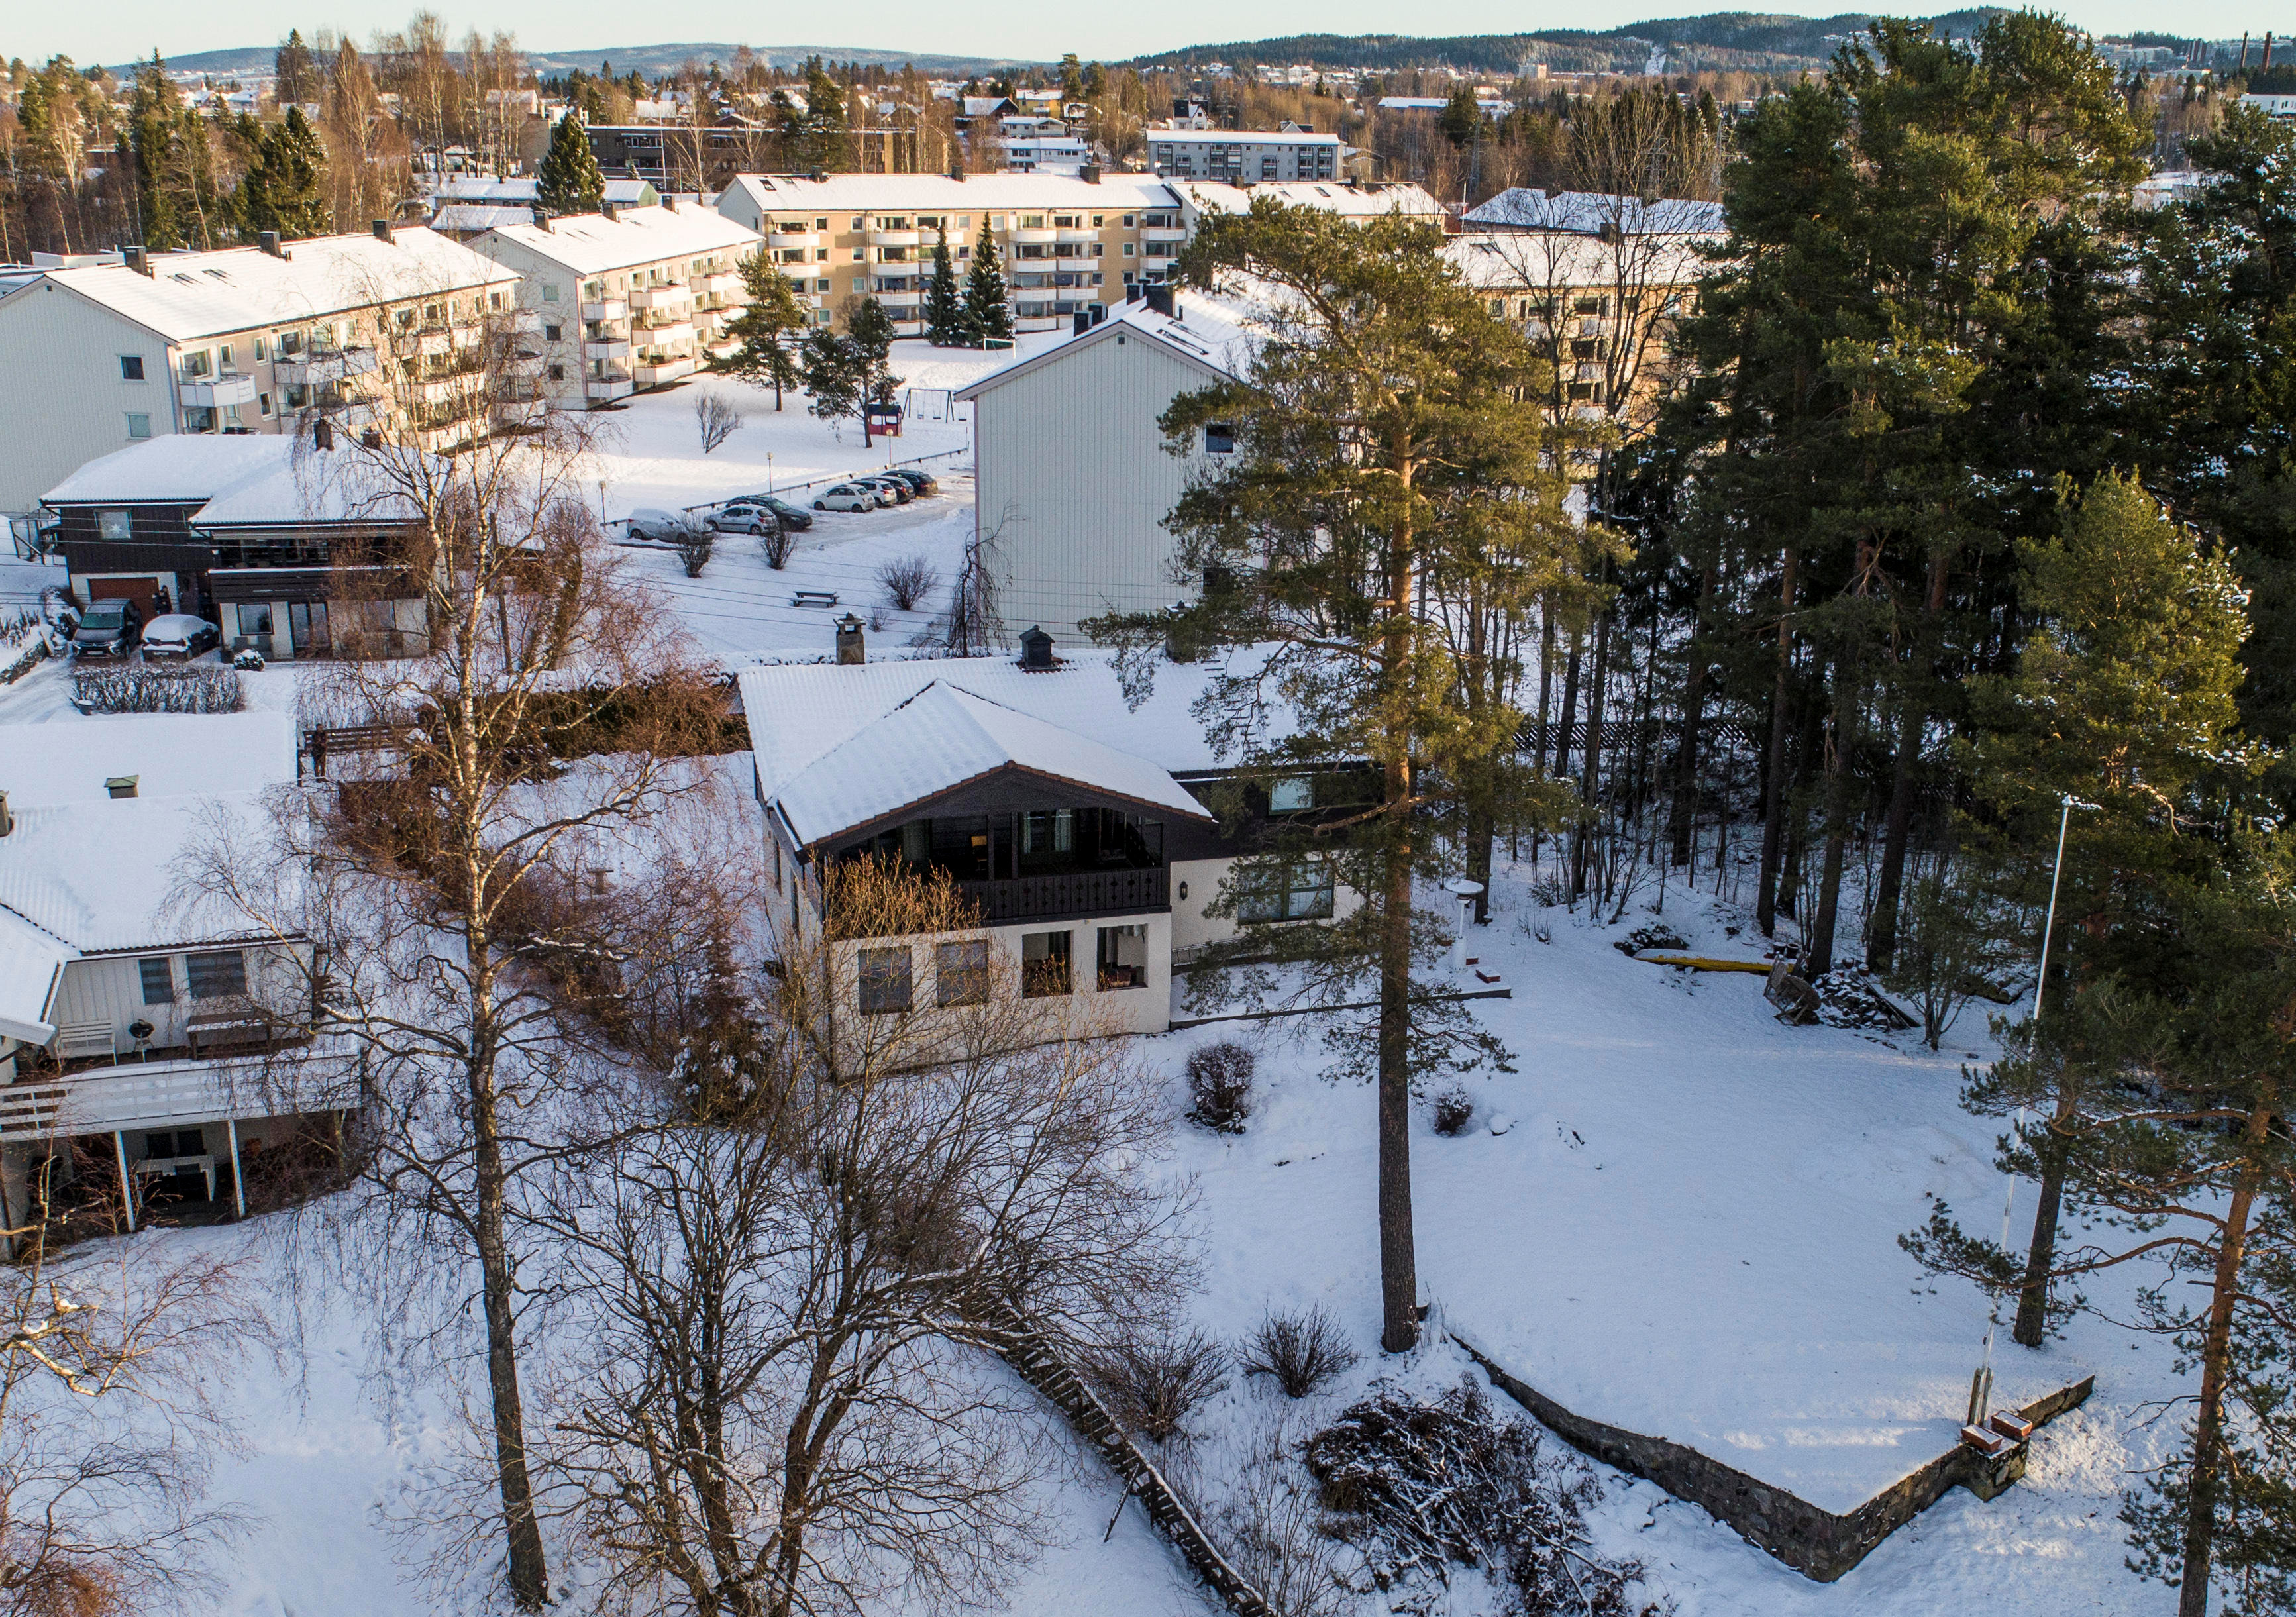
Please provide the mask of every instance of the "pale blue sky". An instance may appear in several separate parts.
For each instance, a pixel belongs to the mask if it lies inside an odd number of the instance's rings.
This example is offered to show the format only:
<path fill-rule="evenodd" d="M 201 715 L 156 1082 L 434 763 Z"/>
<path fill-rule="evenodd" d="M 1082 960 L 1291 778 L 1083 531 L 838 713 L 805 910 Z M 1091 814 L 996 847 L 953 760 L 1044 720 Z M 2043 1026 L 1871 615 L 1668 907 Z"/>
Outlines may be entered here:
<path fill-rule="evenodd" d="M 880 0 L 863 7 L 764 8 L 731 0 L 693 0 L 668 8 L 633 8 L 621 0 L 431 0 L 454 30 L 510 29 L 530 48 L 562 52 L 670 41 L 746 41 L 756 45 L 806 44 L 950 53 L 1056 57 L 1063 49 L 1109 59 L 1199 43 L 1304 32 L 1447 34 L 1617 27 L 1656 14 L 1694 14 L 1701 7 L 1593 0 L 1526 7 L 1482 0 L 1419 0 L 1407 6 L 1365 0 L 1267 0 L 1246 8 L 1216 0 L 1165 0 L 1154 5 L 1111 5 L 1072 12 L 1037 5 L 967 4 L 947 0 Z M 180 0 L 115 0 L 101 5 L 37 4 L 17 4 L 0 37 L 0 51 L 39 59 L 62 51 L 81 62 L 124 61 L 158 48 L 169 54 L 271 43 L 294 25 L 308 34 L 327 25 L 362 39 L 377 27 L 398 25 L 414 8 L 311 0 L 246 0 L 224 7 L 186 5 Z M 2215 37 L 2296 29 L 2296 8 L 2254 0 L 2089 0 L 2063 8 L 2073 21 L 2103 33 L 2151 28 Z M 1836 14 L 1841 4 L 1776 4 L 1761 7 L 1809 15 Z M 1951 4 L 1932 2 L 1909 9 L 1934 14 Z"/>

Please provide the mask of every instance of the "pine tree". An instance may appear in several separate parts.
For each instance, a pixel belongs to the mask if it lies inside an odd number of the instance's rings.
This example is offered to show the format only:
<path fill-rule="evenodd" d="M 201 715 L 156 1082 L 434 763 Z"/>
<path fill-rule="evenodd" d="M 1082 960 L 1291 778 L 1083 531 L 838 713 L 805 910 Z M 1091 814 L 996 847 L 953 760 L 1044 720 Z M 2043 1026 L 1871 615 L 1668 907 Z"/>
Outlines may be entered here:
<path fill-rule="evenodd" d="M 771 259 L 770 250 L 761 247 L 741 261 L 740 269 L 749 299 L 748 307 L 725 329 L 740 346 L 734 353 L 712 366 L 759 386 L 769 384 L 775 389 L 776 412 L 783 408 L 784 389 L 797 385 L 801 377 L 798 359 L 790 346 L 791 334 L 810 327 L 810 313 L 799 300 L 789 278 Z"/>
<path fill-rule="evenodd" d="M 1272 316 L 1245 377 L 1177 398 L 1160 423 L 1172 445 L 1193 449 L 1216 424 L 1234 435 L 1238 453 L 1207 458 L 1168 522 L 1179 538 L 1178 565 L 1206 586 L 1185 609 L 1098 620 L 1089 629 L 1122 645 L 1128 677 L 1144 677 L 1159 655 L 1251 644 L 1259 654 L 1213 675 L 1201 707 L 1214 750 L 1242 763 L 1248 783 L 1231 816 L 1280 782 L 1306 777 L 1322 814 L 1257 822 L 1267 850 L 1236 861 L 1210 910 L 1246 923 L 1234 947 L 1207 956 L 1218 967 L 1273 956 L 1307 998 L 1333 1010 L 1332 1071 L 1374 1081 L 1377 1092 L 1382 1346 L 1406 1351 L 1418 1338 L 1408 1123 L 1413 1089 L 1447 1072 L 1506 1063 L 1506 1051 L 1423 972 L 1447 940 L 1414 899 L 1414 879 L 1446 872 L 1429 823 L 1459 810 L 1478 767 L 1511 746 L 1522 716 L 1505 702 L 1462 702 L 1461 690 L 1483 685 L 1426 595 L 1521 601 L 1569 570 L 1587 539 L 1562 513 L 1561 485 L 1539 456 L 1541 360 L 1441 254 L 1439 231 L 1396 216 L 1359 226 L 1263 199 L 1249 213 L 1210 218 L 1183 260 L 1190 280 L 1265 289 Z M 1315 913 L 1341 884 L 1362 899 L 1351 914 Z M 1291 723 L 1271 726 L 1267 703 L 1280 691 Z"/>
<path fill-rule="evenodd" d="M 924 308 L 925 335 L 933 346 L 964 346 L 965 338 L 964 307 L 957 283 L 945 226 L 939 230 L 934 254 L 932 274 L 927 289 Z"/>
<path fill-rule="evenodd" d="M 320 88 L 320 73 L 312 50 L 302 39 L 299 29 L 291 29 L 288 39 L 280 45 L 275 55 L 275 94 L 278 103 L 289 106 L 317 101 Z"/>
<path fill-rule="evenodd" d="M 849 415 L 861 420 L 868 431 L 867 405 L 890 400 L 896 386 L 889 358 L 896 329 L 890 316 L 874 297 L 864 297 L 849 304 L 845 312 L 846 330 L 841 333 L 818 328 L 808 333 L 800 348 L 800 365 L 811 401 L 808 410 L 818 418 L 834 421 Z"/>
<path fill-rule="evenodd" d="M 989 228 L 988 216 L 984 215 L 965 282 L 963 326 L 964 340 L 969 345 L 984 347 L 994 341 L 1009 345 L 1013 336 L 1013 324 L 998 251 Z"/>
<path fill-rule="evenodd" d="M 570 110 L 555 127 L 537 174 L 537 202 L 548 215 L 563 216 L 594 213 L 603 209 L 605 183 L 578 112 Z"/>
<path fill-rule="evenodd" d="M 235 203 L 242 234 L 252 237 L 272 230 L 286 240 L 306 239 L 326 234 L 331 227 L 331 209 L 324 177 L 324 151 L 299 106 L 291 105 L 284 121 L 260 130 L 254 160 L 242 180 Z"/>

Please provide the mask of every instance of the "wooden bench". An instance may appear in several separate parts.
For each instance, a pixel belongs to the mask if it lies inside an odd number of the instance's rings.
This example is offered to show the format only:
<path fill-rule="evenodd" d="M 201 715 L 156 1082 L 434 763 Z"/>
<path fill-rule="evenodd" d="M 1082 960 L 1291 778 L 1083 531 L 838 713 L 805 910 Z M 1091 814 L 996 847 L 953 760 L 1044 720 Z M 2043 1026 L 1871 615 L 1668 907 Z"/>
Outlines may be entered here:
<path fill-rule="evenodd" d="M 791 606 L 801 608 L 809 607 L 833 608 L 839 604 L 839 596 L 835 592 L 800 589 L 791 595 Z"/>
<path fill-rule="evenodd" d="M 112 1024 L 105 1021 L 62 1025 L 57 1031 L 53 1052 L 59 1060 L 94 1055 L 109 1055 L 116 1065 L 119 1056 L 119 1035 Z"/>

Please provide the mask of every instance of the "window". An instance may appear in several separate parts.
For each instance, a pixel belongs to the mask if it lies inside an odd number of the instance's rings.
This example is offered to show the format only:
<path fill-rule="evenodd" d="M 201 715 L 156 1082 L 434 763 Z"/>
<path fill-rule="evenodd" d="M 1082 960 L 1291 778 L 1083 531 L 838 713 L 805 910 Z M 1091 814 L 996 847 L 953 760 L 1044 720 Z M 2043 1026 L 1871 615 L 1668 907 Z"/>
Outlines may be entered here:
<path fill-rule="evenodd" d="M 1067 996 L 1072 991 L 1070 946 L 1071 933 L 1064 932 L 1022 934 L 1022 974 L 1023 996 L 1029 997 Z"/>
<path fill-rule="evenodd" d="M 258 335 L 253 341 L 253 357 L 258 362 L 264 362 L 267 357 L 267 350 L 266 338 Z"/>
<path fill-rule="evenodd" d="M 1237 919 L 1246 922 L 1267 923 L 1330 918 L 1333 912 L 1334 886 L 1330 866 L 1319 860 L 1281 865 L 1250 873 L 1237 899 Z"/>
<path fill-rule="evenodd" d="M 545 341 L 555 342 L 562 340 L 562 324 L 552 324 L 545 325 L 544 333 Z"/>
<path fill-rule="evenodd" d="M 1269 809 L 1271 813 L 1289 813 L 1300 811 L 1314 807 L 1313 777 L 1299 776 L 1279 779 L 1274 783 L 1269 794 Z"/>
<path fill-rule="evenodd" d="M 826 231 L 829 227 L 829 219 L 825 217 L 816 217 L 815 224 L 816 231 Z"/>
<path fill-rule="evenodd" d="M 562 382 L 565 380 L 565 365 L 562 363 L 553 363 L 548 367 L 550 379 L 554 382 Z"/>
<path fill-rule="evenodd" d="M 185 354 L 182 362 L 184 376 L 193 379 L 205 377 L 211 373 L 211 357 L 206 350 Z"/>
<path fill-rule="evenodd" d="M 127 437 L 133 440 L 148 439 L 152 436 L 150 414 L 141 413 L 127 413 L 125 417 Z"/>
<path fill-rule="evenodd" d="M 542 299 L 545 303 L 554 304 L 560 301 L 560 288 L 554 283 L 545 283 L 542 287 Z"/>
<path fill-rule="evenodd" d="M 100 538 L 106 540 L 127 540 L 132 537 L 132 514 L 127 510 L 106 510 L 97 513 L 97 521 Z"/>
<path fill-rule="evenodd" d="M 1070 808 L 1029 811 L 1021 816 L 1021 852 L 1024 857 L 1040 858 L 1074 851 L 1075 811 Z"/>
<path fill-rule="evenodd" d="M 1098 928 L 1096 983 L 1102 991 L 1144 988 L 1148 986 L 1147 928 L 1144 923 Z"/>
<path fill-rule="evenodd" d="M 946 1006 L 984 1003 L 988 999 L 990 984 L 989 943 L 986 939 L 941 943 L 936 946 L 936 982 L 938 1004 Z"/>
<path fill-rule="evenodd" d="M 146 380 L 144 357 L 139 355 L 119 356 L 120 376 L 123 381 L 140 382 Z"/>
<path fill-rule="evenodd" d="M 912 1005 L 912 956 L 908 946 L 891 948 L 867 948 L 857 951 L 859 1008 L 864 1014 L 886 1014 L 907 1011 Z"/>
<path fill-rule="evenodd" d="M 1208 453 L 1218 455 L 1234 454 L 1235 447 L 1235 430 L 1233 423 L 1207 423 L 1205 430 L 1205 446 Z"/>
<path fill-rule="evenodd" d="M 271 393 L 258 393 L 258 399 L 259 415 L 268 418 L 274 415 Z"/>
<path fill-rule="evenodd" d="M 191 954 L 186 960 L 190 997 L 196 1000 L 245 997 L 247 990 L 244 954 L 240 950 Z"/>
<path fill-rule="evenodd" d="M 272 632 L 272 609 L 268 603 L 238 603 L 234 609 L 240 636 L 269 636 Z"/>
<path fill-rule="evenodd" d="M 170 962 L 167 957 L 147 957 L 137 961 L 142 992 L 142 1002 L 145 1006 L 175 1004 L 176 997 Z"/>
<path fill-rule="evenodd" d="M 234 366 L 234 349 L 231 344 L 222 344 L 217 350 L 219 368 L 227 371 Z"/>

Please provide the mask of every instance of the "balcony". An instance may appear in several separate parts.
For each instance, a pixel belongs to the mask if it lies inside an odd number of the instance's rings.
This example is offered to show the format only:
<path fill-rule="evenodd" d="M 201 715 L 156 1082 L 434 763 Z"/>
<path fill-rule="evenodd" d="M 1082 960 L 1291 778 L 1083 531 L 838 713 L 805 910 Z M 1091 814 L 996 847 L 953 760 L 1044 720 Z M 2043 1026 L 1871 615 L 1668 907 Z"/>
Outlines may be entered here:
<path fill-rule="evenodd" d="M 815 267 L 800 264 L 783 264 L 776 267 L 784 276 L 797 283 L 800 288 L 805 287 L 816 272 Z"/>
<path fill-rule="evenodd" d="M 1089 256 L 1090 246 L 1099 241 L 1099 232 L 1088 229 L 1062 227 L 1055 232 L 1059 243 L 1065 245 L 1082 245 L 1086 250 L 1081 256 Z"/>
<path fill-rule="evenodd" d="M 997 925 L 1028 921 L 1137 914 L 1169 908 L 1168 866 L 1125 868 L 983 881 L 964 881 L 956 884 L 968 899 L 980 907 L 984 924 Z"/>
<path fill-rule="evenodd" d="M 647 388 L 660 386 L 681 379 L 694 373 L 697 368 L 697 361 L 689 356 L 640 363 L 636 370 L 636 386 Z"/>
<path fill-rule="evenodd" d="M 531 429 L 541 425 L 547 408 L 546 404 L 538 398 L 508 398 L 496 400 L 493 407 L 494 420 L 498 427 L 519 429 Z"/>
<path fill-rule="evenodd" d="M 257 388 L 253 377 L 233 373 L 225 373 L 213 377 L 186 378 L 179 383 L 179 399 L 184 406 L 205 408 L 226 408 L 254 403 L 257 398 Z"/>
<path fill-rule="evenodd" d="M 1045 228 L 1024 229 L 1017 228 L 1006 233 L 1005 238 L 1008 242 L 1015 244 L 1048 245 L 1054 243 L 1058 238 L 1058 232 Z"/>
<path fill-rule="evenodd" d="M 1089 272 L 1095 261 L 1087 255 L 1074 257 L 1064 254 L 1051 261 L 1057 271 L 1081 274 Z"/>
<path fill-rule="evenodd" d="M 630 355 L 632 344 L 628 335 L 587 338 L 584 345 L 584 352 L 592 357 L 611 359 L 626 358 Z"/>
<path fill-rule="evenodd" d="M 407 390 L 414 402 L 430 406 L 455 404 L 486 390 L 487 384 L 483 376 L 476 373 L 463 373 L 442 377 L 416 380 L 410 382 Z"/>
<path fill-rule="evenodd" d="M 632 310 L 656 313 L 685 311 L 692 307 L 693 295 L 690 288 L 682 284 L 668 284 L 633 290 L 627 300 Z"/>
<path fill-rule="evenodd" d="M 1185 228 L 1151 227 L 1142 229 L 1141 234 L 1144 241 L 1152 242 L 1181 243 L 1186 242 L 1188 234 Z"/>
<path fill-rule="evenodd" d="M 718 341 L 709 344 L 704 350 L 712 360 L 721 361 L 729 359 L 741 350 L 742 345 L 738 341 Z"/>
<path fill-rule="evenodd" d="M 46 1138 L 169 1125 L 306 1114 L 344 1107 L 346 1098 L 321 1094 L 316 1085 L 297 1085 L 291 1068 L 275 1071 L 235 1070 L 227 1059 L 204 1056 L 102 1065 L 54 1078 L 26 1079 L 0 1088 L 0 1139 Z"/>
<path fill-rule="evenodd" d="M 767 236 L 767 245 L 774 250 L 808 250 L 824 245 L 823 238 L 818 233 L 808 232 L 773 232 Z"/>
<path fill-rule="evenodd" d="M 502 313 L 496 316 L 499 329 L 505 332 L 538 336 L 543 329 L 542 312 L 533 309 L 515 309 Z"/>
<path fill-rule="evenodd" d="M 545 362 L 544 357 L 538 354 L 520 352 L 505 356 L 500 363 L 500 371 L 511 377 L 529 378 L 538 376 L 543 371 Z"/>
<path fill-rule="evenodd" d="M 634 390 L 634 380 L 626 373 L 591 376 L 586 379 L 585 386 L 586 398 L 594 403 L 611 401 L 628 397 Z"/>
<path fill-rule="evenodd" d="M 580 316 L 586 323 L 608 323 L 626 321 L 629 316 L 629 304 L 621 299 L 610 299 L 595 301 L 586 301 L 580 305 Z"/>
<path fill-rule="evenodd" d="M 647 350 L 690 347 L 695 337 L 695 328 L 691 320 L 679 320 L 661 324 L 639 328 L 634 334 L 634 339 L 641 348 Z"/>
<path fill-rule="evenodd" d="M 914 229 L 872 231 L 869 235 L 870 245 L 880 248 L 896 248 L 916 249 L 923 244 L 923 233 Z"/>
<path fill-rule="evenodd" d="M 373 373 L 378 369 L 378 356 L 373 348 L 351 348 L 280 356 L 275 363 L 275 374 L 282 386 L 311 385 L 339 382 L 353 376 Z"/>

